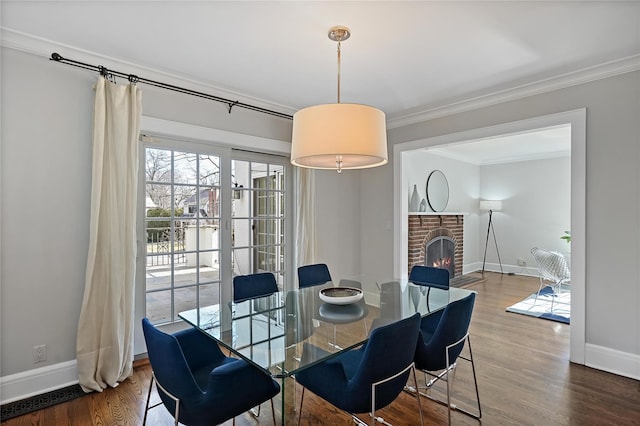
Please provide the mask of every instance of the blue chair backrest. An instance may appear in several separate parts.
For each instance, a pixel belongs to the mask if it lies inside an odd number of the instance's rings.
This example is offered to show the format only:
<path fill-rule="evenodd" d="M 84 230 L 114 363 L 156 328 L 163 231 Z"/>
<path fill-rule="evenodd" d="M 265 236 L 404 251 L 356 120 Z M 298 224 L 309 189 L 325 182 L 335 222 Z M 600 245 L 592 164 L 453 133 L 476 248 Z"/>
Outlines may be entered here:
<path fill-rule="evenodd" d="M 270 295 L 278 291 L 277 283 L 274 274 L 270 272 L 265 273 L 260 273 L 235 276 L 233 280 L 233 285 L 234 291 L 233 298 L 234 302 Z"/>
<path fill-rule="evenodd" d="M 442 369 L 446 367 L 446 347 L 462 339 L 468 332 L 472 315 L 476 294 L 472 293 L 462 299 L 450 303 L 445 309 L 440 319 L 436 328 L 428 342 L 424 342 L 421 335 L 416 352 L 416 363 L 419 368 L 430 371 L 434 371 Z M 464 346 L 464 339 L 461 343 L 449 350 L 449 364 L 451 365 L 457 358 L 461 352 Z M 424 319 L 428 320 L 429 316 Z"/>
<path fill-rule="evenodd" d="M 409 280 L 415 284 L 420 285 L 443 289 L 448 289 L 449 287 L 450 275 L 447 269 L 416 265 L 412 267 L 410 274 Z"/>
<path fill-rule="evenodd" d="M 156 379 L 168 392 L 182 400 L 191 400 L 202 397 L 202 393 L 195 380 L 185 358 L 184 354 L 176 337 L 170 334 L 165 333 L 158 329 L 146 318 L 143 318 L 142 324 L 149 360 Z M 159 391 L 160 396 L 167 407 L 174 407 L 174 402 L 163 393 Z"/>
<path fill-rule="evenodd" d="M 308 265 L 302 266 L 298 268 L 298 272 L 299 288 L 303 288 L 318 285 L 323 284 L 332 280 L 327 264 L 314 264 L 312 265 Z"/>
<path fill-rule="evenodd" d="M 393 376 L 409 366 L 413 361 L 419 334 L 420 314 L 416 313 L 411 317 L 377 328 L 372 331 L 366 344 L 362 350 L 364 350 L 360 366 L 351 381 L 352 394 L 357 393 L 367 398 L 371 391 L 372 384 L 386 378 Z M 407 372 L 384 384 L 376 392 L 376 407 L 381 408 L 391 403 L 403 390 L 411 371 Z"/>

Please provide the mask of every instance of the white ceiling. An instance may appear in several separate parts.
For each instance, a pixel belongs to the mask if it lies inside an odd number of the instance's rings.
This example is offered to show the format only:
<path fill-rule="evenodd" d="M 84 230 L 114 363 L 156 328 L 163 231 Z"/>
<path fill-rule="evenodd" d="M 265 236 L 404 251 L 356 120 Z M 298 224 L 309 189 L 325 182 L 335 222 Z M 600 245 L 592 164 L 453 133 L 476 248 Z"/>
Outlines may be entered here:
<path fill-rule="evenodd" d="M 309 105 L 336 102 L 336 44 L 327 38 L 327 30 L 335 24 L 351 27 L 352 37 L 342 44 L 342 102 L 363 103 L 381 108 L 390 120 L 397 119 L 580 71 L 603 64 L 640 56 L 640 2 L 601 1 L 495 1 L 361 1 L 357 2 L 337 1 L 322 2 L 306 1 L 228 1 L 4 1 L 0 2 L 2 28 L 5 34 L 25 33 L 60 45 L 59 54 L 74 59 L 72 52 L 85 51 L 204 85 L 214 94 L 244 101 L 251 100 L 288 114 Z"/>
<path fill-rule="evenodd" d="M 513 134 L 472 141 L 467 141 L 440 147 L 427 149 L 428 152 L 460 161 L 481 166 L 494 164 L 571 156 L 571 125 L 564 125 L 545 128 L 523 133 Z"/>

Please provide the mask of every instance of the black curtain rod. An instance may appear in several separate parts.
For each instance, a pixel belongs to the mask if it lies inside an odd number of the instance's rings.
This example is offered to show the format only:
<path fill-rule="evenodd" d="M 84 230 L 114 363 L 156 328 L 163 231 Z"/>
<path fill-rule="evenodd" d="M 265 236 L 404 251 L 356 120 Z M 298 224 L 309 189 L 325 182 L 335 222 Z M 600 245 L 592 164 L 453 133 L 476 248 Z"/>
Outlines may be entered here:
<path fill-rule="evenodd" d="M 112 70 L 102 66 L 92 65 L 62 57 L 60 54 L 53 52 L 51 56 L 50 60 L 73 66 L 98 72 L 105 78 L 119 77 L 124 78 L 134 84 L 138 82 L 165 89 L 202 98 L 226 104 L 230 113 L 235 106 L 282 118 L 293 119 L 291 115 L 244 103 L 180 87 L 144 78 L 139 77 L 135 75 Z"/>

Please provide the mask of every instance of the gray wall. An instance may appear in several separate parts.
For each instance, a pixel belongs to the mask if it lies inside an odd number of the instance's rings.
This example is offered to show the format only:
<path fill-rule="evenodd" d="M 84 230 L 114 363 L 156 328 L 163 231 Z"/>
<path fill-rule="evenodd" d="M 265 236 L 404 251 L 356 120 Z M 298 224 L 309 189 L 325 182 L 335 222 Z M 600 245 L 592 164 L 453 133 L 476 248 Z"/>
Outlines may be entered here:
<path fill-rule="evenodd" d="M 450 196 L 446 212 L 465 212 L 464 273 L 480 269 L 482 264 L 487 231 L 488 213 L 478 210 L 478 199 L 503 199 L 503 211 L 494 213 L 493 223 L 504 271 L 530 275 L 537 275 L 535 263 L 530 253 L 531 248 L 536 246 L 565 253 L 571 248 L 560 238 L 570 227 L 570 192 L 571 176 L 570 157 L 544 159 L 478 166 L 433 154 L 426 150 L 420 149 L 406 153 L 403 172 L 410 183 L 409 194 L 416 183 L 421 197 L 425 197 L 426 181 L 430 172 L 435 169 L 442 170 L 449 182 Z M 490 238 L 487 254 L 487 270 L 500 271 L 493 238 Z M 527 267 L 519 267 L 516 260 L 520 257 L 526 261 Z"/>
<path fill-rule="evenodd" d="M 346 170 L 339 174 L 335 171 L 321 170 L 315 170 L 316 194 L 314 207 L 316 218 L 317 234 L 318 238 L 317 245 L 318 263 L 325 263 L 329 266 L 332 278 L 348 278 L 356 280 L 360 280 L 360 266 L 358 261 L 360 257 L 360 198 L 359 171 Z"/>
<path fill-rule="evenodd" d="M 1 294 L 1 376 L 75 358 L 75 335 L 83 292 L 88 237 L 91 175 L 91 135 L 92 81 L 88 74 L 75 69 L 64 69 L 43 59 L 2 48 L 2 129 L 1 180 L 2 208 L 1 217 L 2 243 Z M 31 357 L 32 345 L 47 344 L 47 362 L 34 365 Z"/>
<path fill-rule="evenodd" d="M 530 251 L 533 246 L 565 253 L 570 250 L 570 246 L 560 238 L 566 230 L 570 230 L 571 170 L 569 157 L 558 158 L 484 166 L 480 168 L 481 199 L 503 199 L 503 210 L 493 214 L 493 223 L 505 272 L 512 272 L 537 275 L 536 265 Z M 480 223 L 481 246 L 480 255 L 484 254 L 484 249 L 488 216 L 487 212 L 482 212 Z M 494 264 L 492 269 L 496 271 L 497 258 L 493 244 L 490 238 L 486 261 Z M 517 258 L 523 258 L 527 264 L 528 268 L 520 268 L 517 263 Z"/>
<path fill-rule="evenodd" d="M 389 144 L 393 144 L 459 132 L 587 107 L 586 190 L 586 343 L 636 356 L 640 355 L 640 272 L 637 266 L 640 260 L 640 122 L 640 71 L 617 76 L 408 126 L 389 130 Z M 367 222 L 372 229 L 381 228 L 393 214 L 393 194 L 387 183 L 375 191 L 368 189 L 367 182 L 393 182 L 392 166 L 387 165 L 381 168 L 364 171 L 361 177 L 362 190 L 361 209 L 369 215 Z M 365 271 L 393 270 L 393 239 L 391 233 L 382 240 L 372 232 L 362 232 L 362 264 Z"/>
<path fill-rule="evenodd" d="M 94 84 L 97 74 L 56 63 L 45 58 L 2 47 L 1 82 L 2 87 L 1 172 L 1 280 L 0 377 L 76 359 L 77 323 L 83 295 L 88 242 L 91 174 L 91 134 Z M 189 96 L 141 85 L 143 93 L 143 115 L 286 141 L 290 140 L 291 121 L 236 108 L 229 115 L 225 105 Z M 32 346 L 47 344 L 47 362 L 36 364 L 32 363 Z"/>

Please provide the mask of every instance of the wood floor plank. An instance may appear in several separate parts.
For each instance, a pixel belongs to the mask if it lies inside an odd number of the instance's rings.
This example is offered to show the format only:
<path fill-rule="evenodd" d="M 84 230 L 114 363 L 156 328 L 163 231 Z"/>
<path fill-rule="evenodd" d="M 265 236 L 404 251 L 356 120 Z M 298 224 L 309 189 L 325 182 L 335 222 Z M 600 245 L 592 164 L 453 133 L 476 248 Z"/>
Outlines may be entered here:
<path fill-rule="evenodd" d="M 569 325 L 506 312 L 506 308 L 538 290 L 539 281 L 535 278 L 487 273 L 485 279 L 468 287 L 478 292 L 471 325 L 471 342 L 476 365 L 483 414 L 482 425 L 640 425 L 640 381 L 569 363 Z M 137 365 L 132 376 L 116 388 L 94 393 L 33 413 L 2 422 L 2 426 L 51 425 L 141 425 L 148 387 L 151 376 L 150 366 L 144 362 Z M 307 390 L 301 424 L 310 425 L 353 425 L 349 417 Z M 417 402 L 411 394 L 403 393 L 393 404 L 377 413 L 395 425 L 419 425 Z M 471 371 L 466 362 L 460 360 L 454 383 L 454 395 L 462 405 L 473 402 Z M 447 408 L 422 398 L 425 426 L 444 425 L 447 421 Z M 246 426 L 259 424 L 272 425 L 270 404 L 263 404 L 259 421 L 247 414 L 236 418 L 236 426 Z M 150 411 L 148 424 L 155 426 L 173 425 L 173 419 L 163 406 Z M 477 421 L 454 411 L 452 420 L 455 425 L 479 425 Z M 301 396 L 298 387 L 297 402 Z"/>

